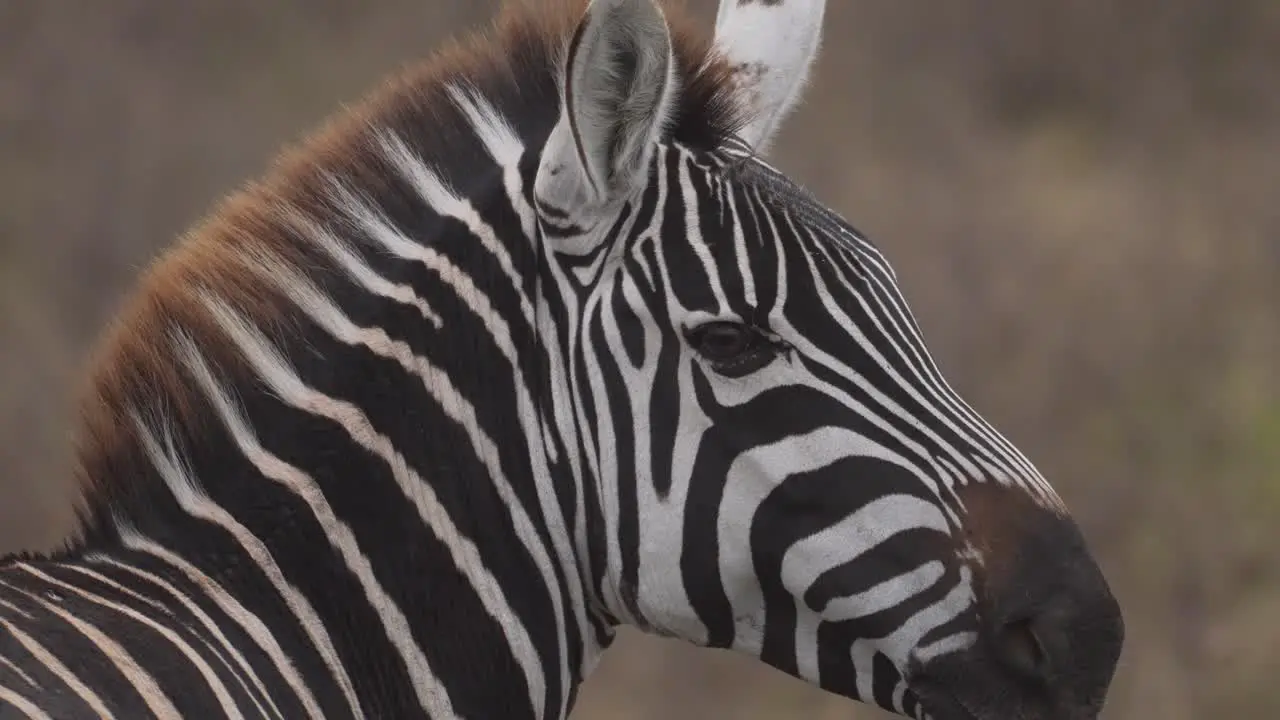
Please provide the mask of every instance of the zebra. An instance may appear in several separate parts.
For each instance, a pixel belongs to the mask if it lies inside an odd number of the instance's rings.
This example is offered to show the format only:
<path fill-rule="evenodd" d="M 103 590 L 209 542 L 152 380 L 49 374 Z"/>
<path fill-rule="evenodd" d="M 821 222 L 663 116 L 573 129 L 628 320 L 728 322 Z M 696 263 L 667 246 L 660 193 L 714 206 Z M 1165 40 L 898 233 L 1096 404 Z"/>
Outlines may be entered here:
<path fill-rule="evenodd" d="M 0 568 L 0 718 L 564 718 L 620 625 L 748 655 L 830 692 L 908 717 L 959 720 L 1096 718 L 1124 644 L 1122 612 L 1064 503 L 1029 460 L 952 390 L 931 357 L 888 261 L 866 237 L 764 159 L 782 122 L 798 105 L 820 45 L 824 0 L 724 0 L 711 33 L 659 0 L 511 1 L 490 28 L 404 71 L 286 151 L 263 177 L 227 197 L 151 266 L 92 356 L 76 435 L 79 529 L 61 550 L 8 557 Z"/>

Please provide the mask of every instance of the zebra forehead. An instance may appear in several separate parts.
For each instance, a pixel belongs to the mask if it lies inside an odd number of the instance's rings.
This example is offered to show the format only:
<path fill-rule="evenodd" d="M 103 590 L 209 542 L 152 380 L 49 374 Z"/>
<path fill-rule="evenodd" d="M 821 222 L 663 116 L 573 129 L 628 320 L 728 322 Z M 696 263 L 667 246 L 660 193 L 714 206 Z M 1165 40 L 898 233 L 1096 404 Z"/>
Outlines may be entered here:
<path fill-rule="evenodd" d="M 852 225 L 844 215 L 825 203 L 806 188 L 755 155 L 745 155 L 724 165 L 722 176 L 724 182 L 750 190 L 745 198 L 747 202 L 758 204 L 757 210 L 774 213 L 781 219 L 773 224 L 773 230 L 784 243 L 802 240 L 812 241 L 852 252 L 859 262 L 868 264 L 896 283 L 896 274 L 873 241 Z"/>

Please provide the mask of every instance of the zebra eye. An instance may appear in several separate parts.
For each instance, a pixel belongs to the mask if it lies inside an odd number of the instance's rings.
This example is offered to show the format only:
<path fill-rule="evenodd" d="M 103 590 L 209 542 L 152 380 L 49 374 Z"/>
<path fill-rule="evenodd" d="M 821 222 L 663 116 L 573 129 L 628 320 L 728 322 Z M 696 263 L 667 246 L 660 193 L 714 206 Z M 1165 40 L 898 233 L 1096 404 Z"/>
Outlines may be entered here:
<path fill-rule="evenodd" d="M 689 334 L 689 341 L 697 351 L 709 360 L 718 362 L 729 361 L 734 359 L 751 348 L 755 333 L 753 328 L 737 323 L 725 321 L 717 321 L 704 324 L 693 329 Z"/>
<path fill-rule="evenodd" d="M 686 336 L 690 345 L 720 373 L 732 376 L 741 376 L 767 365 L 777 354 L 777 346 L 758 329 L 750 325 L 728 321 L 712 321 L 690 329 Z"/>

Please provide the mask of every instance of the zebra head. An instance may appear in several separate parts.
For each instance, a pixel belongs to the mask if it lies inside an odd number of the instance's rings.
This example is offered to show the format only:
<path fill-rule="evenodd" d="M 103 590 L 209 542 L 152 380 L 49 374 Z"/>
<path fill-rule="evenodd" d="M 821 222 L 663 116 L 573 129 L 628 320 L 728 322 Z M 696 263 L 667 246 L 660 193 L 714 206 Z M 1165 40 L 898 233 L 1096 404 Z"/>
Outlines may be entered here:
<path fill-rule="evenodd" d="M 823 0 L 727 0 L 720 6 L 715 47 L 736 86 L 737 130 L 710 148 L 680 142 L 666 131 L 691 89 L 677 69 L 677 45 L 660 6 L 652 0 L 593 0 L 575 31 L 563 60 L 561 116 L 542 149 L 534 186 L 541 236 L 553 252 L 549 271 L 567 310 L 547 325 L 561 338 L 575 440 L 598 516 L 585 532 L 600 601 L 617 620 L 703 645 L 736 649 L 828 690 L 910 716 L 944 719 L 1092 718 L 1100 709 L 1122 645 L 1119 608 L 1061 501 L 1029 461 L 952 390 L 933 363 L 885 257 L 849 224 L 759 157 L 796 101 L 819 44 Z"/>

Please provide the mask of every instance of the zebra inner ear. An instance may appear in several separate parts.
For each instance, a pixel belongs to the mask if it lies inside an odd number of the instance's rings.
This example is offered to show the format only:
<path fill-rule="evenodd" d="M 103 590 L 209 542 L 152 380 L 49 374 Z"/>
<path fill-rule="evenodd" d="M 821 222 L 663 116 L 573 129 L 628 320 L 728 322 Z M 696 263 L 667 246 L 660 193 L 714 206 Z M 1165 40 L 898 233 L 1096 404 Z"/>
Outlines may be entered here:
<path fill-rule="evenodd" d="M 676 99 L 672 41 L 664 16 L 653 0 L 592 0 L 570 43 L 563 73 L 561 115 L 544 148 L 535 187 L 539 203 L 573 217 L 629 197 L 646 181 L 649 162 Z"/>

